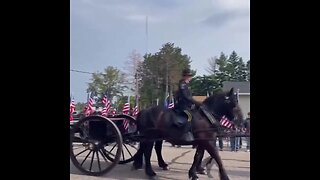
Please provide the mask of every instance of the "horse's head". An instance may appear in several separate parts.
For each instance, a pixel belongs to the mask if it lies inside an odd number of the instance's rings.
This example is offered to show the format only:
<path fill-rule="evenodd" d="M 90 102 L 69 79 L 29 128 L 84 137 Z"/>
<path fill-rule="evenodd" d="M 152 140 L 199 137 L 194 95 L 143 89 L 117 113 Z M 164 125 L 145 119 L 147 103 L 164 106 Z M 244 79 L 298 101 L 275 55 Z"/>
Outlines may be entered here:
<path fill-rule="evenodd" d="M 231 90 L 226 92 L 218 93 L 214 94 L 211 96 L 205 99 L 203 103 L 214 115 L 219 117 L 220 118 L 225 115 L 228 119 L 233 120 L 242 120 L 243 118 L 242 112 L 240 106 L 239 108 L 237 97 L 235 93 L 233 88 L 231 88 Z"/>

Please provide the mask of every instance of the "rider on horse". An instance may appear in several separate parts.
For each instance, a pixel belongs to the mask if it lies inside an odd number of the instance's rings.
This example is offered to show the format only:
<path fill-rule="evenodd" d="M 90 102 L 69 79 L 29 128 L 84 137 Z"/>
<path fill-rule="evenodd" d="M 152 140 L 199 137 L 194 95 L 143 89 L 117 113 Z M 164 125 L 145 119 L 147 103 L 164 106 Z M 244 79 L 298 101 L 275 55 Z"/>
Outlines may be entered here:
<path fill-rule="evenodd" d="M 179 81 L 179 88 L 176 97 L 177 102 L 175 106 L 175 109 L 181 112 L 189 111 L 193 109 L 194 108 L 198 109 L 200 108 L 211 122 L 215 125 L 217 125 L 218 124 L 214 117 L 210 114 L 212 113 L 207 112 L 205 107 L 201 105 L 201 103 L 196 101 L 192 98 L 192 94 L 189 88 L 189 84 L 192 79 L 193 75 L 190 70 L 191 69 L 184 69 L 182 73 L 183 78 Z M 182 139 L 184 141 L 185 141 L 189 142 L 194 140 L 193 134 L 190 131 L 190 127 L 189 129 L 184 135 Z"/>

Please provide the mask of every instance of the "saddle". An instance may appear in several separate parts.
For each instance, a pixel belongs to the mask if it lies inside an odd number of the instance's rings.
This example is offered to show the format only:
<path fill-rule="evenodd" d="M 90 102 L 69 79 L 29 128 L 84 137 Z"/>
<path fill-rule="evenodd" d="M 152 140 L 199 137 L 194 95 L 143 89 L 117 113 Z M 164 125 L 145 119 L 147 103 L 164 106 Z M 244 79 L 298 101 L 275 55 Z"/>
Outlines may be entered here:
<path fill-rule="evenodd" d="M 176 115 L 176 119 L 173 124 L 177 127 L 180 128 L 188 124 L 189 122 L 190 124 L 192 119 L 192 115 L 189 111 L 185 110 L 183 111 L 174 111 Z"/>
<path fill-rule="evenodd" d="M 177 132 L 176 137 L 179 137 L 180 141 L 185 142 L 193 142 L 194 140 L 191 127 L 192 115 L 189 111 L 186 110 L 182 111 L 178 110 L 174 110 L 175 114 L 176 114 L 176 118 L 173 123 L 174 128 L 176 132 Z"/>

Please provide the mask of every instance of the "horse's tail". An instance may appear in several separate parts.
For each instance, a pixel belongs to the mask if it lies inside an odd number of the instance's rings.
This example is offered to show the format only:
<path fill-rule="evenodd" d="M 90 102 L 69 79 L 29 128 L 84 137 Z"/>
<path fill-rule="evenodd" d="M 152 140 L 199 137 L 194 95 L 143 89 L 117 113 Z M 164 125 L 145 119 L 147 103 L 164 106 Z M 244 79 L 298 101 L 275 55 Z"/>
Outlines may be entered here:
<path fill-rule="evenodd" d="M 162 108 L 156 107 L 152 107 L 152 108 L 141 110 L 138 114 L 136 118 L 137 124 L 137 131 L 141 133 L 142 132 L 146 130 L 151 128 L 151 129 L 155 127 L 155 122 L 154 122 L 161 109 Z"/>
<path fill-rule="evenodd" d="M 137 127 L 137 131 L 140 132 L 141 132 L 141 121 L 143 114 L 144 112 L 145 114 L 145 110 L 141 110 L 137 115 L 136 119 Z"/>

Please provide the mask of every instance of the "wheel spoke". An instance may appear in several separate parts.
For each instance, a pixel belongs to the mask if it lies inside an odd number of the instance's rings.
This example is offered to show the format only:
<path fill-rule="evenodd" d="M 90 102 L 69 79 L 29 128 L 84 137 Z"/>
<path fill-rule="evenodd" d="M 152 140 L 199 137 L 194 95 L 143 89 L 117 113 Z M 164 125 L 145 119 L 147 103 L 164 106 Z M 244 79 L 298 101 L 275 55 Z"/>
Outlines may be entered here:
<path fill-rule="evenodd" d="M 95 153 L 95 151 L 93 151 L 93 154 L 91 160 L 89 171 L 91 171 L 94 157 Z"/>
<path fill-rule="evenodd" d="M 137 150 L 139 149 L 134 145 L 130 144 L 129 144 L 128 145 Z"/>
<path fill-rule="evenodd" d="M 82 162 L 81 165 L 82 166 L 85 161 L 91 153 L 92 151 L 91 149 L 90 151 Z"/>
<path fill-rule="evenodd" d="M 112 153 L 104 149 L 103 148 L 103 152 L 108 154 L 109 155 L 113 155 L 111 156 L 115 157 L 115 154 Z M 106 154 L 106 156 L 107 156 L 107 155 Z"/>
<path fill-rule="evenodd" d="M 125 144 L 123 144 L 126 149 L 130 155 L 132 157 L 133 157 L 131 153 Z"/>
<path fill-rule="evenodd" d="M 86 149 L 82 151 L 75 155 L 75 157 L 76 157 L 81 154 L 90 149 Z"/>
<path fill-rule="evenodd" d="M 115 147 L 116 146 L 118 145 L 116 143 L 109 152 L 111 153 L 112 151 Z"/>
<path fill-rule="evenodd" d="M 98 152 L 100 151 L 95 152 L 97 153 L 97 158 L 99 170 L 101 173 L 101 169 L 99 157 L 99 153 Z"/>
<path fill-rule="evenodd" d="M 123 161 L 125 160 L 124 153 L 122 149 L 122 153 Z"/>
<path fill-rule="evenodd" d="M 105 154 L 106 153 L 102 152 L 102 150 L 99 150 L 99 151 L 101 154 L 103 158 L 107 163 L 108 161 L 105 156 Z"/>

